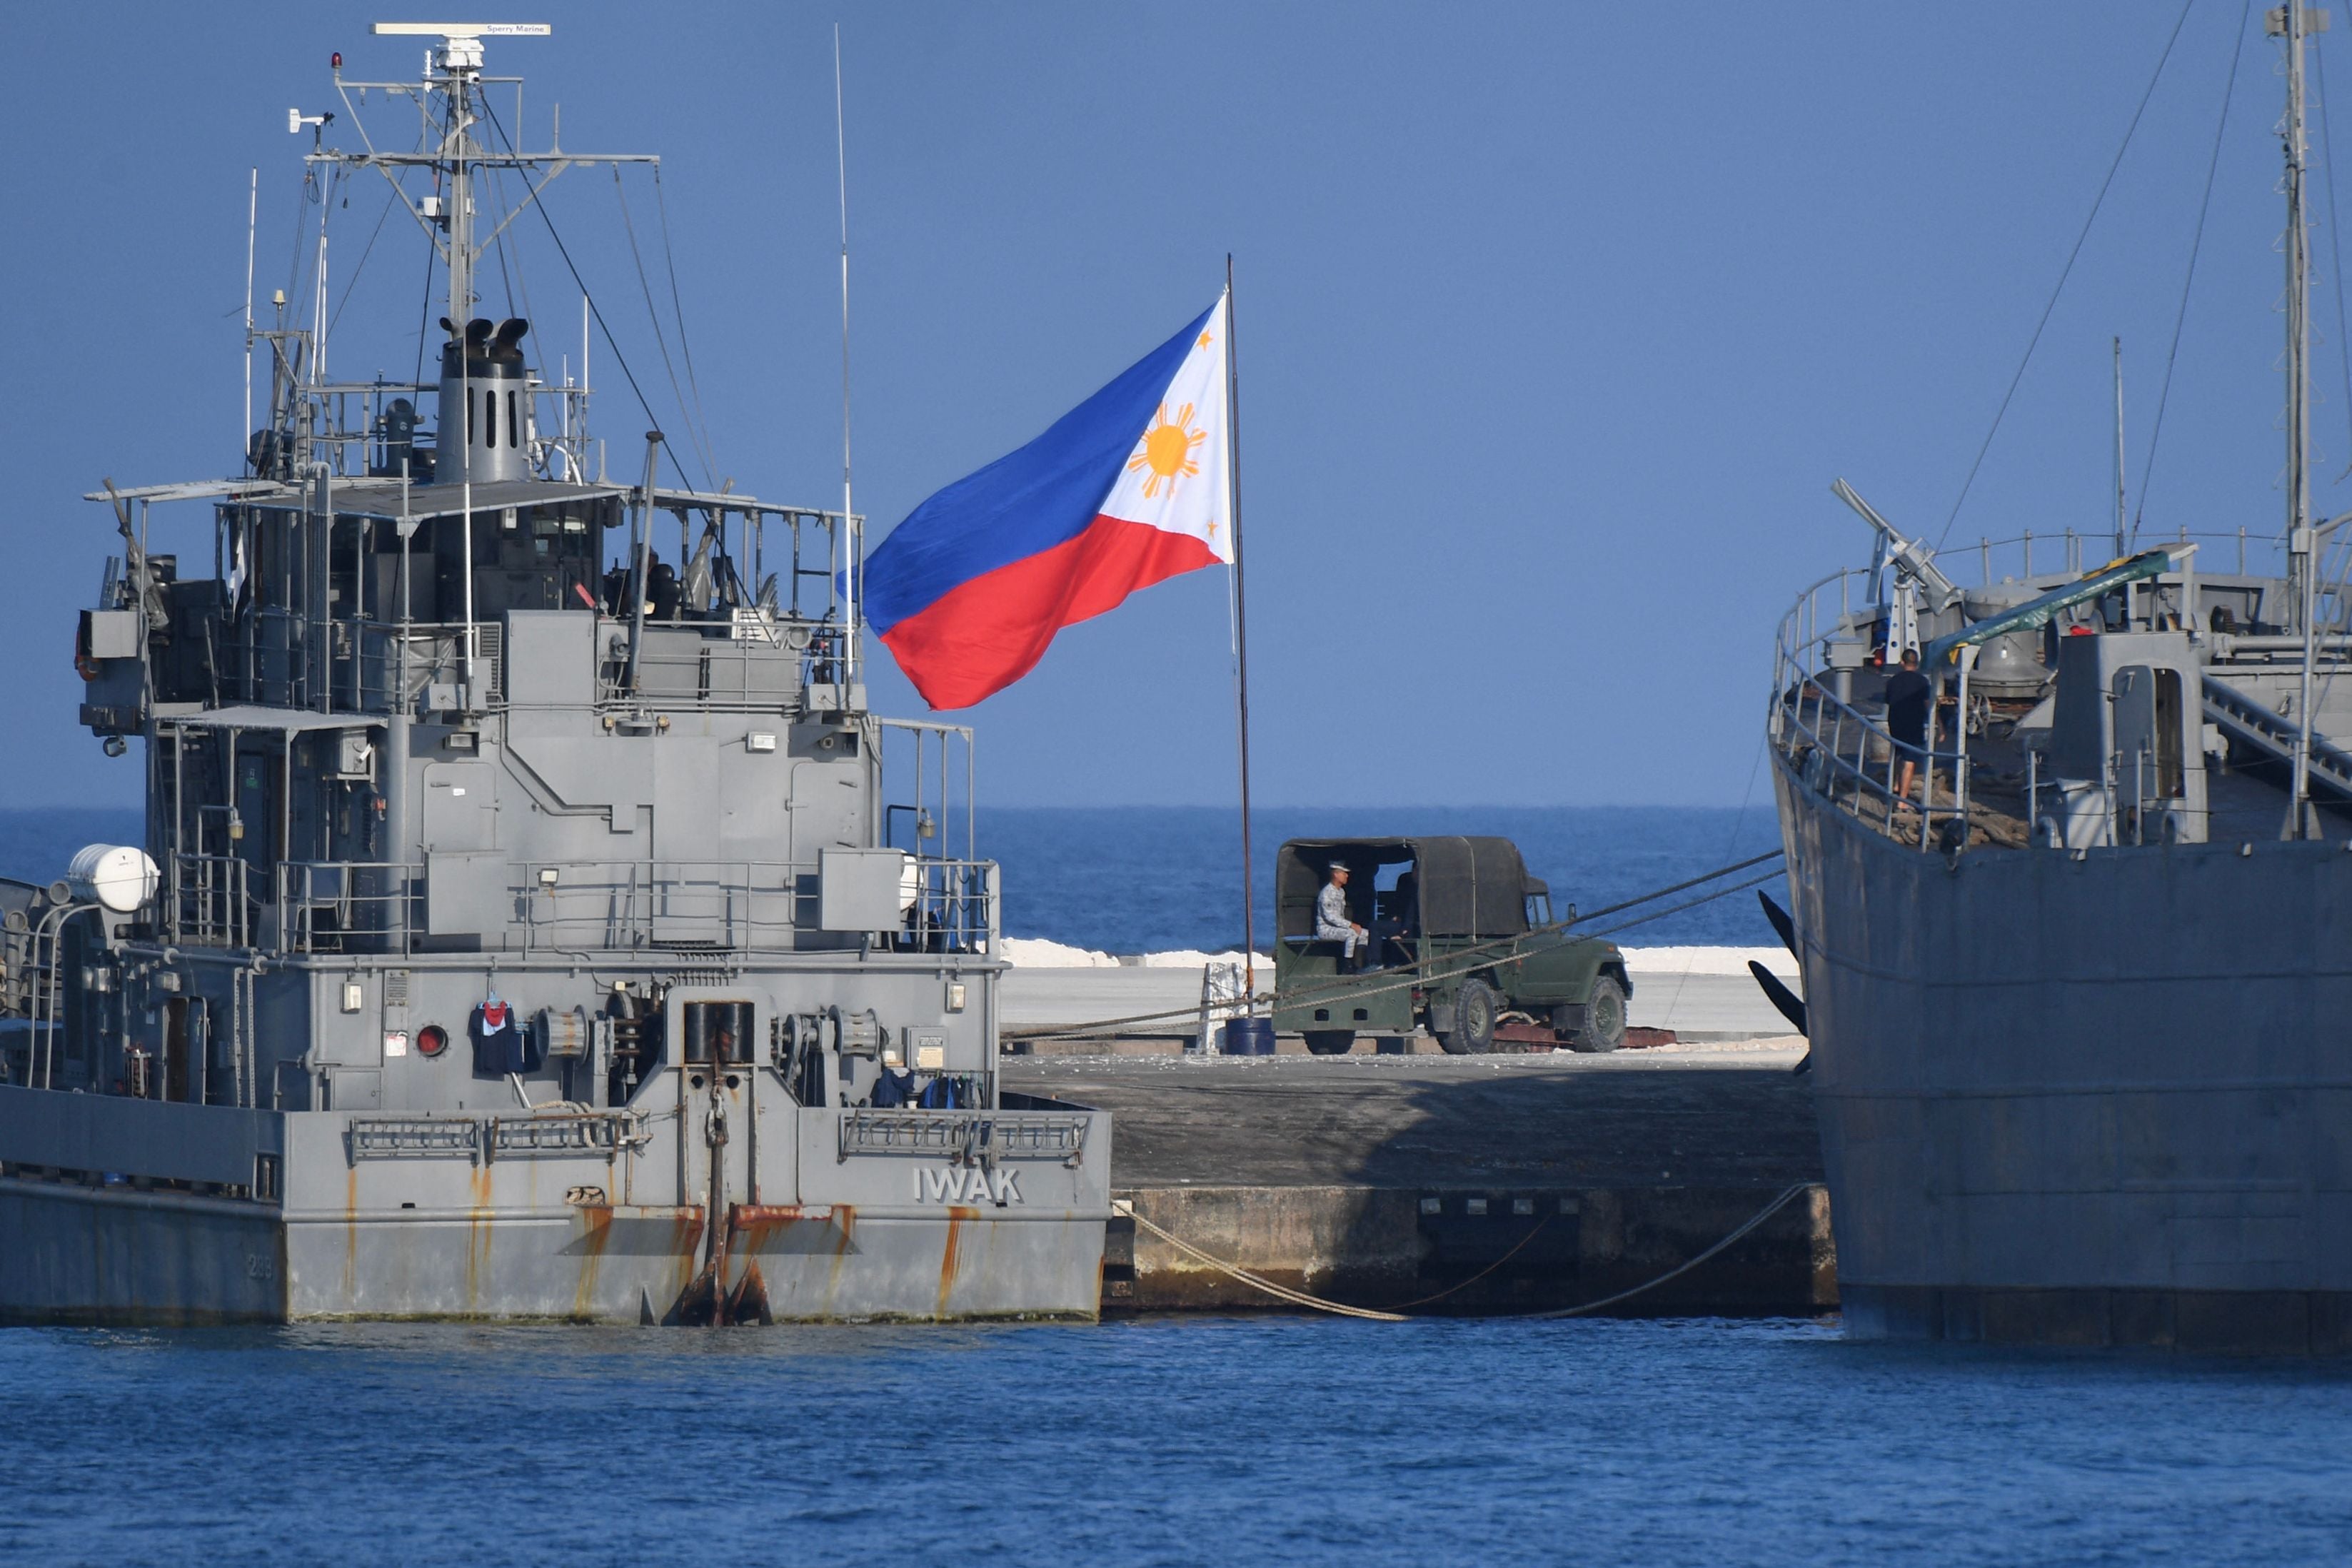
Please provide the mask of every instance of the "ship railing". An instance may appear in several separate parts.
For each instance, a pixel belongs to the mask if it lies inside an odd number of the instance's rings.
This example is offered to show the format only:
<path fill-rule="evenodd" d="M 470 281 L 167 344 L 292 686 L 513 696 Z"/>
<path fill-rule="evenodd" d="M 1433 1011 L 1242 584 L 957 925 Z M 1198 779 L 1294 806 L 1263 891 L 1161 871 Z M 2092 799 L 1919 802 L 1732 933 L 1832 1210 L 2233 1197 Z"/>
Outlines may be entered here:
<path fill-rule="evenodd" d="M 253 865 L 241 856 L 183 852 L 173 857 L 173 879 L 166 909 L 172 940 L 196 945 L 250 948 L 260 925 L 263 905 L 253 890 Z"/>
<path fill-rule="evenodd" d="M 995 952 L 1000 910 L 997 891 L 998 868 L 993 861 L 913 855 L 902 877 L 901 887 L 907 900 L 900 930 L 889 934 L 892 946 L 908 951 Z"/>
<path fill-rule="evenodd" d="M 268 705 L 373 714 L 427 710 L 499 711 L 507 705 L 503 621 L 399 623 L 369 617 L 333 620 L 322 631 L 290 611 L 264 606 L 248 617 L 245 630 L 219 651 L 225 696 Z M 651 624 L 649 630 L 695 633 L 689 650 L 667 637 L 648 640 L 634 693 L 625 681 L 626 659 L 611 647 L 610 633 L 626 630 L 627 620 L 599 616 L 600 650 L 595 689 L 597 703 L 652 702 L 712 710 L 778 712 L 805 702 L 819 709 L 840 707 L 840 633 L 827 624 L 781 617 L 765 611 L 711 612 L 687 622 Z M 312 654 L 313 638 L 325 652 Z"/>
<path fill-rule="evenodd" d="M 804 702 L 820 710 L 841 708 L 838 628 L 825 622 L 803 619 L 771 607 L 742 607 L 721 605 L 673 620 L 647 620 L 632 689 L 627 651 L 628 617 L 605 617 L 600 624 L 601 648 L 597 689 L 599 703 L 681 705 L 707 710 L 776 713 Z"/>
<path fill-rule="evenodd" d="M 2063 579 L 2095 572 L 2118 558 L 2112 532 L 2084 532 L 2069 528 L 2053 531 L 2027 530 L 2005 539 L 1981 538 L 1972 547 L 1958 543 L 1934 555 L 1936 565 L 1963 587 L 1991 585 L 2005 580 Z M 2232 531 L 2193 531 L 2184 526 L 2171 532 L 2146 531 L 2127 539 L 2125 553 L 2160 547 L 2178 549 L 2194 542 L 2204 547 L 2202 571 L 2219 571 L 2233 559 L 2235 574 L 2246 575 L 2251 565 L 2271 575 L 2283 569 L 2282 541 L 2274 534 L 2251 533 L 2243 525 Z M 1966 581 L 1970 554 L 1974 554 L 1975 583 Z M 2249 547 L 2258 553 L 2250 562 Z"/>
<path fill-rule="evenodd" d="M 950 858 L 955 854 L 960 825 L 963 855 L 976 858 L 976 776 L 975 737 L 971 727 L 930 720 L 880 719 L 881 762 L 885 795 L 911 795 L 912 798 L 885 805 L 885 844 L 899 845 L 902 823 L 911 839 L 910 851 L 920 856 L 925 840 L 935 840 L 939 852 Z M 961 812 L 956 809 L 961 784 Z"/>
<path fill-rule="evenodd" d="M 226 691 L 263 705 L 303 708 L 325 706 L 338 711 L 377 713 L 413 710 L 420 698 L 430 701 L 436 688 L 444 689 L 439 707 L 490 710 L 503 704 L 502 621 L 482 621 L 472 625 L 472 688 L 468 692 L 467 624 L 336 619 L 322 631 L 291 611 L 264 605 L 247 616 L 242 633 L 219 651 Z M 324 653 L 314 656 L 310 645 L 314 637 Z"/>
<path fill-rule="evenodd" d="M 359 622 L 356 648 L 338 647 L 338 700 L 350 701 L 357 710 L 374 712 L 414 711 L 420 700 L 429 709 L 490 711 L 504 704 L 502 621 L 433 623 Z"/>
<path fill-rule="evenodd" d="M 858 1110 L 837 1121 L 836 1163 L 859 1156 L 911 1156 L 946 1160 L 952 1164 L 992 1164 L 998 1161 L 1050 1161 L 1076 1168 L 1083 1160 L 1093 1117 L 1085 1111 L 1049 1112 L 1009 1110 L 960 1111 L 906 1109 L 885 1110 Z"/>
<path fill-rule="evenodd" d="M 462 926 L 488 943 L 530 950 L 637 950 L 657 948 L 771 951 L 853 947 L 868 952 L 984 953 L 992 950 L 997 921 L 996 868 L 992 862 L 906 856 L 899 880 L 898 919 L 887 927 L 862 932 L 822 931 L 819 868 L 814 862 L 741 860 L 523 860 L 481 864 L 481 856 L 457 856 L 441 873 L 467 881 L 452 900 L 458 917 L 429 910 L 433 864 L 354 861 L 281 861 L 268 869 L 267 900 L 255 896 L 253 868 L 236 857 L 178 857 L 175 941 L 296 953 L 407 953 L 436 926 Z"/>
<path fill-rule="evenodd" d="M 745 860 L 537 861 L 519 863 L 510 882 L 526 947 L 631 949 L 667 945 L 773 950 L 858 943 L 874 952 L 986 952 L 995 928 L 995 868 L 992 862 L 908 856 L 900 878 L 899 920 L 888 927 L 865 932 L 822 932 L 819 868 L 815 863 Z"/>
<path fill-rule="evenodd" d="M 1851 666 L 1831 665 L 1832 642 L 1851 657 L 1853 590 L 1868 584 L 1869 572 L 1848 568 L 1826 576 L 1801 593 L 1776 633 L 1773 689 L 1768 731 L 1770 742 L 1802 783 L 1898 842 L 1915 842 L 1922 851 L 1948 837 L 1964 847 L 1969 818 L 1970 764 L 1963 721 L 1952 750 L 1914 746 L 1894 737 L 1880 717 L 1865 712 L 1850 700 Z M 1934 780 L 1939 766 L 1950 773 L 1953 785 L 1949 804 L 1938 805 L 1934 798 Z M 1916 799 L 1899 790 L 1901 764 L 1914 763 Z"/>
<path fill-rule="evenodd" d="M 494 1116 L 483 1119 L 459 1114 L 421 1112 L 353 1115 L 347 1124 L 345 1148 L 347 1164 L 356 1167 L 362 1160 L 462 1158 L 471 1164 L 488 1164 L 500 1160 L 612 1155 L 643 1145 L 645 1118 L 638 1112 L 622 1110 L 551 1111 L 527 1116 Z"/>
<path fill-rule="evenodd" d="M 282 953 L 329 952 L 405 952 L 417 926 L 421 867 L 407 863 L 345 861 L 284 861 L 273 867 L 273 902 L 260 924 L 265 944 Z"/>

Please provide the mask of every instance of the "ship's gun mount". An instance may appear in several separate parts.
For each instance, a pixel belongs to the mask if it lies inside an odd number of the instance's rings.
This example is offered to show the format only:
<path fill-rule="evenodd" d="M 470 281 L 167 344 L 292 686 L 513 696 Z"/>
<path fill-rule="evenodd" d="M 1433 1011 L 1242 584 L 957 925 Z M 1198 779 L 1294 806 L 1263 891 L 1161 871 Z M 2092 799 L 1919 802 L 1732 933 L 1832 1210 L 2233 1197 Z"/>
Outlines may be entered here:
<path fill-rule="evenodd" d="M 1925 595 L 1927 609 L 1941 611 L 1959 603 L 1962 590 L 1935 563 L 1933 549 L 1905 536 L 1842 478 L 1833 481 L 1832 493 L 1858 513 L 1878 534 L 1872 570 L 1874 583 L 1889 567 L 1901 578 L 1910 580 Z"/>

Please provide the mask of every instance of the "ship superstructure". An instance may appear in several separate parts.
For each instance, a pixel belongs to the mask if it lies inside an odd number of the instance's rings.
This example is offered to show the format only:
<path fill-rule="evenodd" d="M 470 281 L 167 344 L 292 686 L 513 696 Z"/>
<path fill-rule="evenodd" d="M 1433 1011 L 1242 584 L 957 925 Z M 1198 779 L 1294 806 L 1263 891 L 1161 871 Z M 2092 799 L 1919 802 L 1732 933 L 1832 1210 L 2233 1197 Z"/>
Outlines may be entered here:
<path fill-rule="evenodd" d="M 1838 484 L 1872 529 L 1871 563 L 1816 584 L 1781 625 L 1769 720 L 1848 1329 L 1860 1334 L 2291 1351 L 2352 1352 L 2352 637 L 2345 539 L 2311 507 L 2305 45 L 2321 13 L 2287 5 L 2268 15 L 2284 51 L 2287 304 L 2284 571 L 2249 571 L 2246 533 L 2133 542 L 2119 502 L 2113 538 L 2054 531 L 1939 557 Z M 1916 746 L 1889 720 L 1897 655 L 1919 647 L 1943 721 Z"/>
<path fill-rule="evenodd" d="M 869 713 L 850 590 L 862 524 L 848 513 L 663 482 L 662 437 L 629 437 L 626 478 L 609 479 L 583 379 L 544 374 L 530 321 L 480 317 L 475 280 L 489 245 L 564 169 L 630 159 L 512 150 L 488 106 L 483 41 L 545 27 L 378 26 L 432 41 L 418 79 L 336 83 L 360 145 L 338 148 L 317 116 L 310 167 L 387 181 L 448 279 L 432 375 L 410 384 L 331 380 L 314 325 L 266 331 L 269 406 L 236 479 L 103 490 L 123 540 L 77 644 L 89 729 L 146 758 L 146 844 L 93 847 L 55 885 L 8 884 L 4 1005 L 24 1021 L 0 1039 L 0 1314 L 140 1321 L 434 1315 L 688 1321 L 1095 1313 L 1108 1199 L 1108 1119 L 1072 1106 L 1006 1104 L 996 1078 L 998 874 L 972 847 L 970 730 Z M 145 548 L 151 508 L 211 509 L 210 574 Z M 394 152 L 362 128 L 368 100 L 415 109 L 415 145 Z"/>

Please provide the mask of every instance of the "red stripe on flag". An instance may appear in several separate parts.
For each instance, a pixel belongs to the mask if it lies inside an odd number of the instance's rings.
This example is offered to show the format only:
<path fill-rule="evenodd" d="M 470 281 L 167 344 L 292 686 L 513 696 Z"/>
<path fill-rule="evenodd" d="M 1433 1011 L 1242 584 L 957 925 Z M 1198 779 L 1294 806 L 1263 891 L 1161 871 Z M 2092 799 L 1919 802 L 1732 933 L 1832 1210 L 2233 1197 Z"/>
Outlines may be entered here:
<path fill-rule="evenodd" d="M 1060 629 L 1115 609 L 1130 594 L 1180 574 L 1222 563 L 1202 540 L 1099 515 L 1087 530 L 1063 543 L 975 577 L 942 595 L 919 614 L 897 623 L 881 638 L 928 704 L 935 710 L 970 707 L 1020 679 L 1036 665 Z"/>

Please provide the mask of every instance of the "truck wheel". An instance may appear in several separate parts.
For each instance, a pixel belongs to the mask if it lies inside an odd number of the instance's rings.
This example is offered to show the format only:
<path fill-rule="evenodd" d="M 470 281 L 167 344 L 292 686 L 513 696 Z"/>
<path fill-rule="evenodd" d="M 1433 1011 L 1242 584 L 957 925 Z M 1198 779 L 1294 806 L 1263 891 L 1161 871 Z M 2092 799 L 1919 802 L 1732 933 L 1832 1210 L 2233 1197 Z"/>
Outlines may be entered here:
<path fill-rule="evenodd" d="M 1614 1051 L 1623 1044 L 1626 1031 L 1626 996 L 1621 984 L 1613 976 L 1604 973 L 1596 978 L 1584 1012 L 1584 1022 L 1570 1041 L 1570 1051 L 1596 1055 Z"/>
<path fill-rule="evenodd" d="M 1320 1056 L 1335 1056 L 1348 1054 L 1351 1048 L 1355 1032 L 1351 1030 L 1318 1030 L 1304 1032 L 1303 1037 L 1307 1052 Z"/>
<path fill-rule="evenodd" d="M 1485 1054 L 1492 1051 L 1501 999 L 1493 987 L 1482 979 L 1473 977 L 1463 982 L 1454 1002 L 1454 1030 L 1437 1036 L 1441 1047 L 1448 1054 Z"/>

